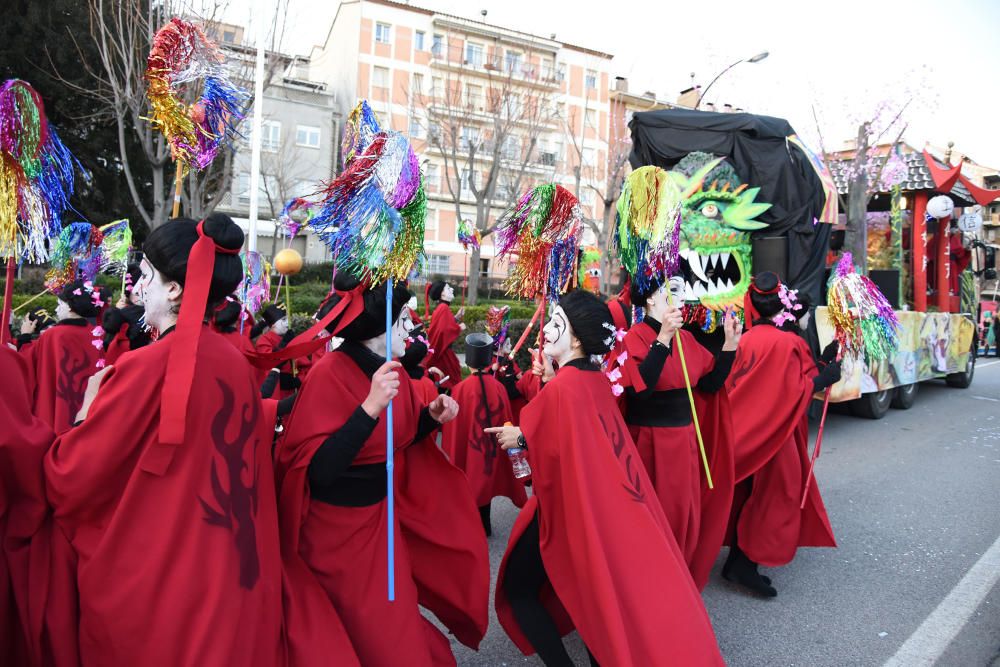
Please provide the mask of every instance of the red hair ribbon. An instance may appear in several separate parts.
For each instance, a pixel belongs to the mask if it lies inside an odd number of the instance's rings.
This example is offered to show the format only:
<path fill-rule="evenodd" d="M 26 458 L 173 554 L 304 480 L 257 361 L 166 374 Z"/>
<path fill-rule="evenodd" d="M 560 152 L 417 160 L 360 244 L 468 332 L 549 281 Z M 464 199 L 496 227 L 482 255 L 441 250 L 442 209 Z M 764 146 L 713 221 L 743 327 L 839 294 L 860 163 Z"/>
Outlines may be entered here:
<path fill-rule="evenodd" d="M 750 285 L 744 297 L 744 326 L 747 331 L 752 327 L 754 321 L 760 318 L 760 314 L 753 305 L 750 293 L 752 291 L 762 295 L 771 294 L 775 294 L 779 292 L 781 287 L 780 279 L 774 289 L 766 291 L 760 289 L 751 281 Z"/>
<path fill-rule="evenodd" d="M 199 341 L 204 320 L 215 262 L 215 254 L 236 255 L 241 249 L 222 248 L 210 237 L 204 233 L 204 219 L 197 226 L 198 239 L 192 247 L 187 262 L 183 299 L 172 339 L 162 386 L 158 442 L 147 450 L 140 461 L 142 470 L 158 476 L 166 473 L 176 448 L 184 442 L 186 429 L 186 414 L 196 367 Z"/>

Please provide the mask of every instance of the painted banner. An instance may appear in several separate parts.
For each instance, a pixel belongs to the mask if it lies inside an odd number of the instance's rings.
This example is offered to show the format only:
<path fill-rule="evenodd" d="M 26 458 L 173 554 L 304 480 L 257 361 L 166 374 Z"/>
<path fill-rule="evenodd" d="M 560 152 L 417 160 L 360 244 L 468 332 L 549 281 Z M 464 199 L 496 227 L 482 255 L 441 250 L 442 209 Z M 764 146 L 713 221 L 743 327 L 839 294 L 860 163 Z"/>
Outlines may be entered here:
<path fill-rule="evenodd" d="M 842 361 L 842 379 L 832 387 L 830 401 L 841 402 L 858 398 L 864 393 L 871 393 L 964 371 L 971 349 L 975 325 L 969 317 L 951 313 L 927 313 L 911 311 L 895 311 L 901 325 L 899 349 L 888 359 L 878 362 L 870 369 L 864 360 L 846 356 Z M 833 338 L 834 332 L 825 307 L 817 307 L 815 317 L 822 350 Z"/>

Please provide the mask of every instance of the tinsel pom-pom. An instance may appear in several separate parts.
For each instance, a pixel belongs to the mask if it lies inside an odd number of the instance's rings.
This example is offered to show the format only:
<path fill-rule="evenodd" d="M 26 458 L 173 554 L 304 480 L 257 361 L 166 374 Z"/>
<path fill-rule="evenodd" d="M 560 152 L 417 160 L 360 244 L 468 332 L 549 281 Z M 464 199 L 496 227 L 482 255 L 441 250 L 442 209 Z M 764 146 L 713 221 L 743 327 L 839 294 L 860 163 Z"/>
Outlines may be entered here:
<path fill-rule="evenodd" d="M 844 253 L 837 265 L 828 288 L 827 301 L 828 315 L 843 353 L 849 353 L 859 358 L 864 358 L 870 362 L 886 359 L 898 348 L 900 323 L 887 299 L 869 278 L 860 274 L 854 266 L 851 253 Z"/>
<path fill-rule="evenodd" d="M 129 253 L 132 243 L 132 232 L 127 218 L 103 225 L 99 231 L 102 236 L 100 252 L 101 258 L 100 272 L 114 275 L 123 275 L 127 268 Z"/>
<path fill-rule="evenodd" d="M 45 283 L 46 289 L 53 293 L 57 293 L 67 284 L 79 279 L 92 284 L 102 265 L 101 248 L 102 232 L 88 222 L 76 222 L 66 226 L 61 232 L 53 250 L 50 260 L 52 266 L 46 274 Z"/>
<path fill-rule="evenodd" d="M 490 306 L 487 311 L 485 319 L 485 331 L 494 339 L 494 346 L 498 348 L 502 345 L 506 335 L 510 320 L 510 306 L 504 306 L 500 307 L 494 306 Z"/>
<path fill-rule="evenodd" d="M 244 306 L 251 312 L 259 312 L 264 303 L 270 300 L 270 266 L 259 252 L 253 251 L 246 251 L 239 254 L 244 265 L 244 275 L 243 284 L 238 288 L 237 292 L 243 295 Z"/>
<path fill-rule="evenodd" d="M 366 100 L 360 100 L 350 114 L 344 127 L 344 134 L 342 143 L 341 152 L 344 164 L 347 165 L 370 144 L 373 138 L 382 130 L 376 115 Z"/>
<path fill-rule="evenodd" d="M 679 240 L 683 192 L 677 181 L 660 167 L 648 166 L 634 170 L 626 179 L 616 206 L 617 216 L 614 241 L 623 265 L 637 285 L 644 289 L 653 284 L 661 284 L 679 269 Z"/>

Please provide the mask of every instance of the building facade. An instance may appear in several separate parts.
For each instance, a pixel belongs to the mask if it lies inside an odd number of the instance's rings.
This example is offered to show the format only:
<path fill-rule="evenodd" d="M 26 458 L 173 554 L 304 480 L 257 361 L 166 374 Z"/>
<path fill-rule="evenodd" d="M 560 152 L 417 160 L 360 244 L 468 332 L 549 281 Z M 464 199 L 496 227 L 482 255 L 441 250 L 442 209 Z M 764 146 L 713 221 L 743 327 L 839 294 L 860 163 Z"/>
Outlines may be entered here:
<path fill-rule="evenodd" d="M 606 189 L 610 115 L 609 54 L 493 25 L 386 0 L 357 0 L 341 2 L 324 44 L 314 48 L 309 57 L 309 78 L 326 84 L 341 118 L 345 118 L 358 100 L 367 99 L 383 125 L 409 135 L 421 160 L 428 199 L 425 246 L 428 258 L 427 275 L 462 275 L 467 258 L 456 234 L 460 220 L 493 222 L 527 187 L 546 182 L 558 182 L 579 196 L 584 216 L 592 221 L 602 216 L 603 202 L 598 195 Z M 506 276 L 506 266 L 496 266 L 491 236 L 483 240 L 479 272 L 486 277 Z"/>

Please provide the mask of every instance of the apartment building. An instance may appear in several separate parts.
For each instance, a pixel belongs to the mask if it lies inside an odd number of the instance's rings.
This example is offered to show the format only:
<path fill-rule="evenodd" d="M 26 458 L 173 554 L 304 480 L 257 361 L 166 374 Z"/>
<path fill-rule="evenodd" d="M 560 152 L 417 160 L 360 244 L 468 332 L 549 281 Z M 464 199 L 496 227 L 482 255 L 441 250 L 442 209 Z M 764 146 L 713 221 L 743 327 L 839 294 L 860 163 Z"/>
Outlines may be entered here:
<path fill-rule="evenodd" d="M 603 208 L 596 193 L 604 191 L 607 175 L 610 99 L 609 70 L 612 55 L 559 41 L 555 35 L 534 35 L 475 20 L 454 16 L 388 0 L 348 0 L 340 4 L 324 44 L 314 47 L 308 59 L 310 79 L 324 83 L 343 119 L 359 99 L 368 99 L 384 125 L 409 135 L 421 157 L 429 203 L 426 227 L 427 274 L 462 275 L 465 257 L 456 235 L 459 220 L 495 219 L 524 189 L 542 182 L 557 182 L 579 195 L 585 217 L 599 220 Z M 491 237 L 484 239 L 479 270 L 483 276 L 505 276 L 506 266 L 496 267 Z M 492 182 L 492 196 L 478 198 L 473 194 Z"/>

